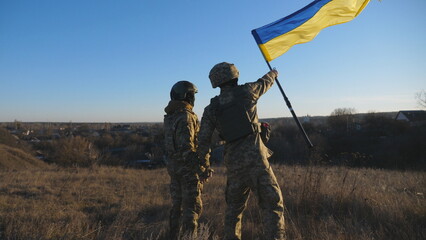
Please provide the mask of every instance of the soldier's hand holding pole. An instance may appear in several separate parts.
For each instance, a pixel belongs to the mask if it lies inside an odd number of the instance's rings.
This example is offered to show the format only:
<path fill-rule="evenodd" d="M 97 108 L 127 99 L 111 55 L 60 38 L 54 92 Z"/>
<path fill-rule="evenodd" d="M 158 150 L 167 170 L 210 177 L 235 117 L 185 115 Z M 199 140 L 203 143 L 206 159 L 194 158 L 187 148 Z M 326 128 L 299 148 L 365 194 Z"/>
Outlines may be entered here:
<path fill-rule="evenodd" d="M 278 77 L 278 71 L 274 68 L 270 71 L 273 72 L 274 72 L 276 76 L 275 79 L 279 78 Z"/>

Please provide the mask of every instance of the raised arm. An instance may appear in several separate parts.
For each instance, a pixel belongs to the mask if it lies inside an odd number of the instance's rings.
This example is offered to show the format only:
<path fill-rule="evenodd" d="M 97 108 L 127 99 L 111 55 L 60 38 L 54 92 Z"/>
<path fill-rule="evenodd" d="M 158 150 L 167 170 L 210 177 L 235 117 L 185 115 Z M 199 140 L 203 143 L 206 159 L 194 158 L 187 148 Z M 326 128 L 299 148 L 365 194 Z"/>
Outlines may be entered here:
<path fill-rule="evenodd" d="M 271 70 L 266 74 L 255 82 L 248 83 L 245 85 L 248 85 L 251 89 L 250 93 L 251 92 L 254 96 L 253 96 L 255 100 L 256 100 L 265 93 L 271 88 L 275 80 L 279 73 L 275 70 Z"/>

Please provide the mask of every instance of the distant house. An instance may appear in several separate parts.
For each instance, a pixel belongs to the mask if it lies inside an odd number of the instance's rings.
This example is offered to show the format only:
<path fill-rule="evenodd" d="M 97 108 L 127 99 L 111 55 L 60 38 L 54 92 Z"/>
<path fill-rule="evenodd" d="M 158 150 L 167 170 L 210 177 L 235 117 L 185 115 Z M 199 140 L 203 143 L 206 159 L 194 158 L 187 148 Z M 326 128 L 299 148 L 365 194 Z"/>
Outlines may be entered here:
<path fill-rule="evenodd" d="M 303 118 L 303 123 L 310 123 L 310 116 L 308 115 Z"/>
<path fill-rule="evenodd" d="M 97 131 L 95 131 L 91 133 L 92 137 L 100 137 L 101 136 L 99 132 Z"/>
<path fill-rule="evenodd" d="M 114 126 L 110 129 L 113 132 L 130 133 L 132 132 L 131 126 L 129 125 L 116 125 Z"/>
<path fill-rule="evenodd" d="M 418 126 L 426 124 L 426 111 L 420 110 L 414 110 L 410 111 L 399 111 L 395 119 L 396 120 L 400 121 L 404 121 L 408 122 L 411 126 Z"/>
<path fill-rule="evenodd" d="M 39 150 L 37 150 L 36 153 L 36 158 L 37 158 L 41 160 L 45 160 L 46 158 L 43 152 Z"/>
<path fill-rule="evenodd" d="M 165 165 L 165 161 L 163 159 L 159 160 L 147 159 L 143 159 L 145 160 L 136 160 L 128 161 L 127 163 L 127 167 L 140 168 L 146 168 L 151 169 L 164 166 Z"/>
<path fill-rule="evenodd" d="M 40 143 L 41 141 L 36 137 L 32 137 L 30 140 L 31 143 Z"/>

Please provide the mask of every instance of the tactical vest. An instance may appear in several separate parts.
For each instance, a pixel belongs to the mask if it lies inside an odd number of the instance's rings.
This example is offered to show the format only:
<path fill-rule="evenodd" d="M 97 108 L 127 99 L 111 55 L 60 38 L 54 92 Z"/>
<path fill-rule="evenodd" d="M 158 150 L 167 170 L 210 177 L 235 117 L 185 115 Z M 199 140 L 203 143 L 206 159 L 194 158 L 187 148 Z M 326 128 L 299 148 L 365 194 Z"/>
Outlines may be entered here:
<path fill-rule="evenodd" d="M 261 132 L 259 123 L 252 122 L 244 104 L 243 93 L 243 88 L 237 88 L 234 92 L 234 98 L 231 102 L 224 104 L 220 104 L 219 99 L 219 95 L 211 99 L 211 107 L 213 108 L 216 118 L 220 137 L 227 142 L 231 142 L 246 136 L 255 132 Z"/>

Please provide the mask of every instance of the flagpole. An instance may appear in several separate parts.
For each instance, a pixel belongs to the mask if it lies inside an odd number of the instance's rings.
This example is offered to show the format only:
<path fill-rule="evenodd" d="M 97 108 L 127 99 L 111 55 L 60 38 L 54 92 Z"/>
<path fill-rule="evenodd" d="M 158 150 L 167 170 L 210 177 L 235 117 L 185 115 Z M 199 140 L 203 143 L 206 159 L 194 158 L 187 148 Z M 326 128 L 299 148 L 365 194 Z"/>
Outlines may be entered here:
<path fill-rule="evenodd" d="M 311 142 L 304 129 L 295 113 L 289 100 L 284 92 L 282 87 L 277 77 L 275 79 L 279 88 L 280 91 L 286 103 L 286 104 L 290 111 L 298 127 L 302 133 L 305 140 L 309 148 L 313 148 L 313 144 Z M 273 70 L 269 62 L 265 59 L 266 62 L 268 66 L 271 71 Z"/>

